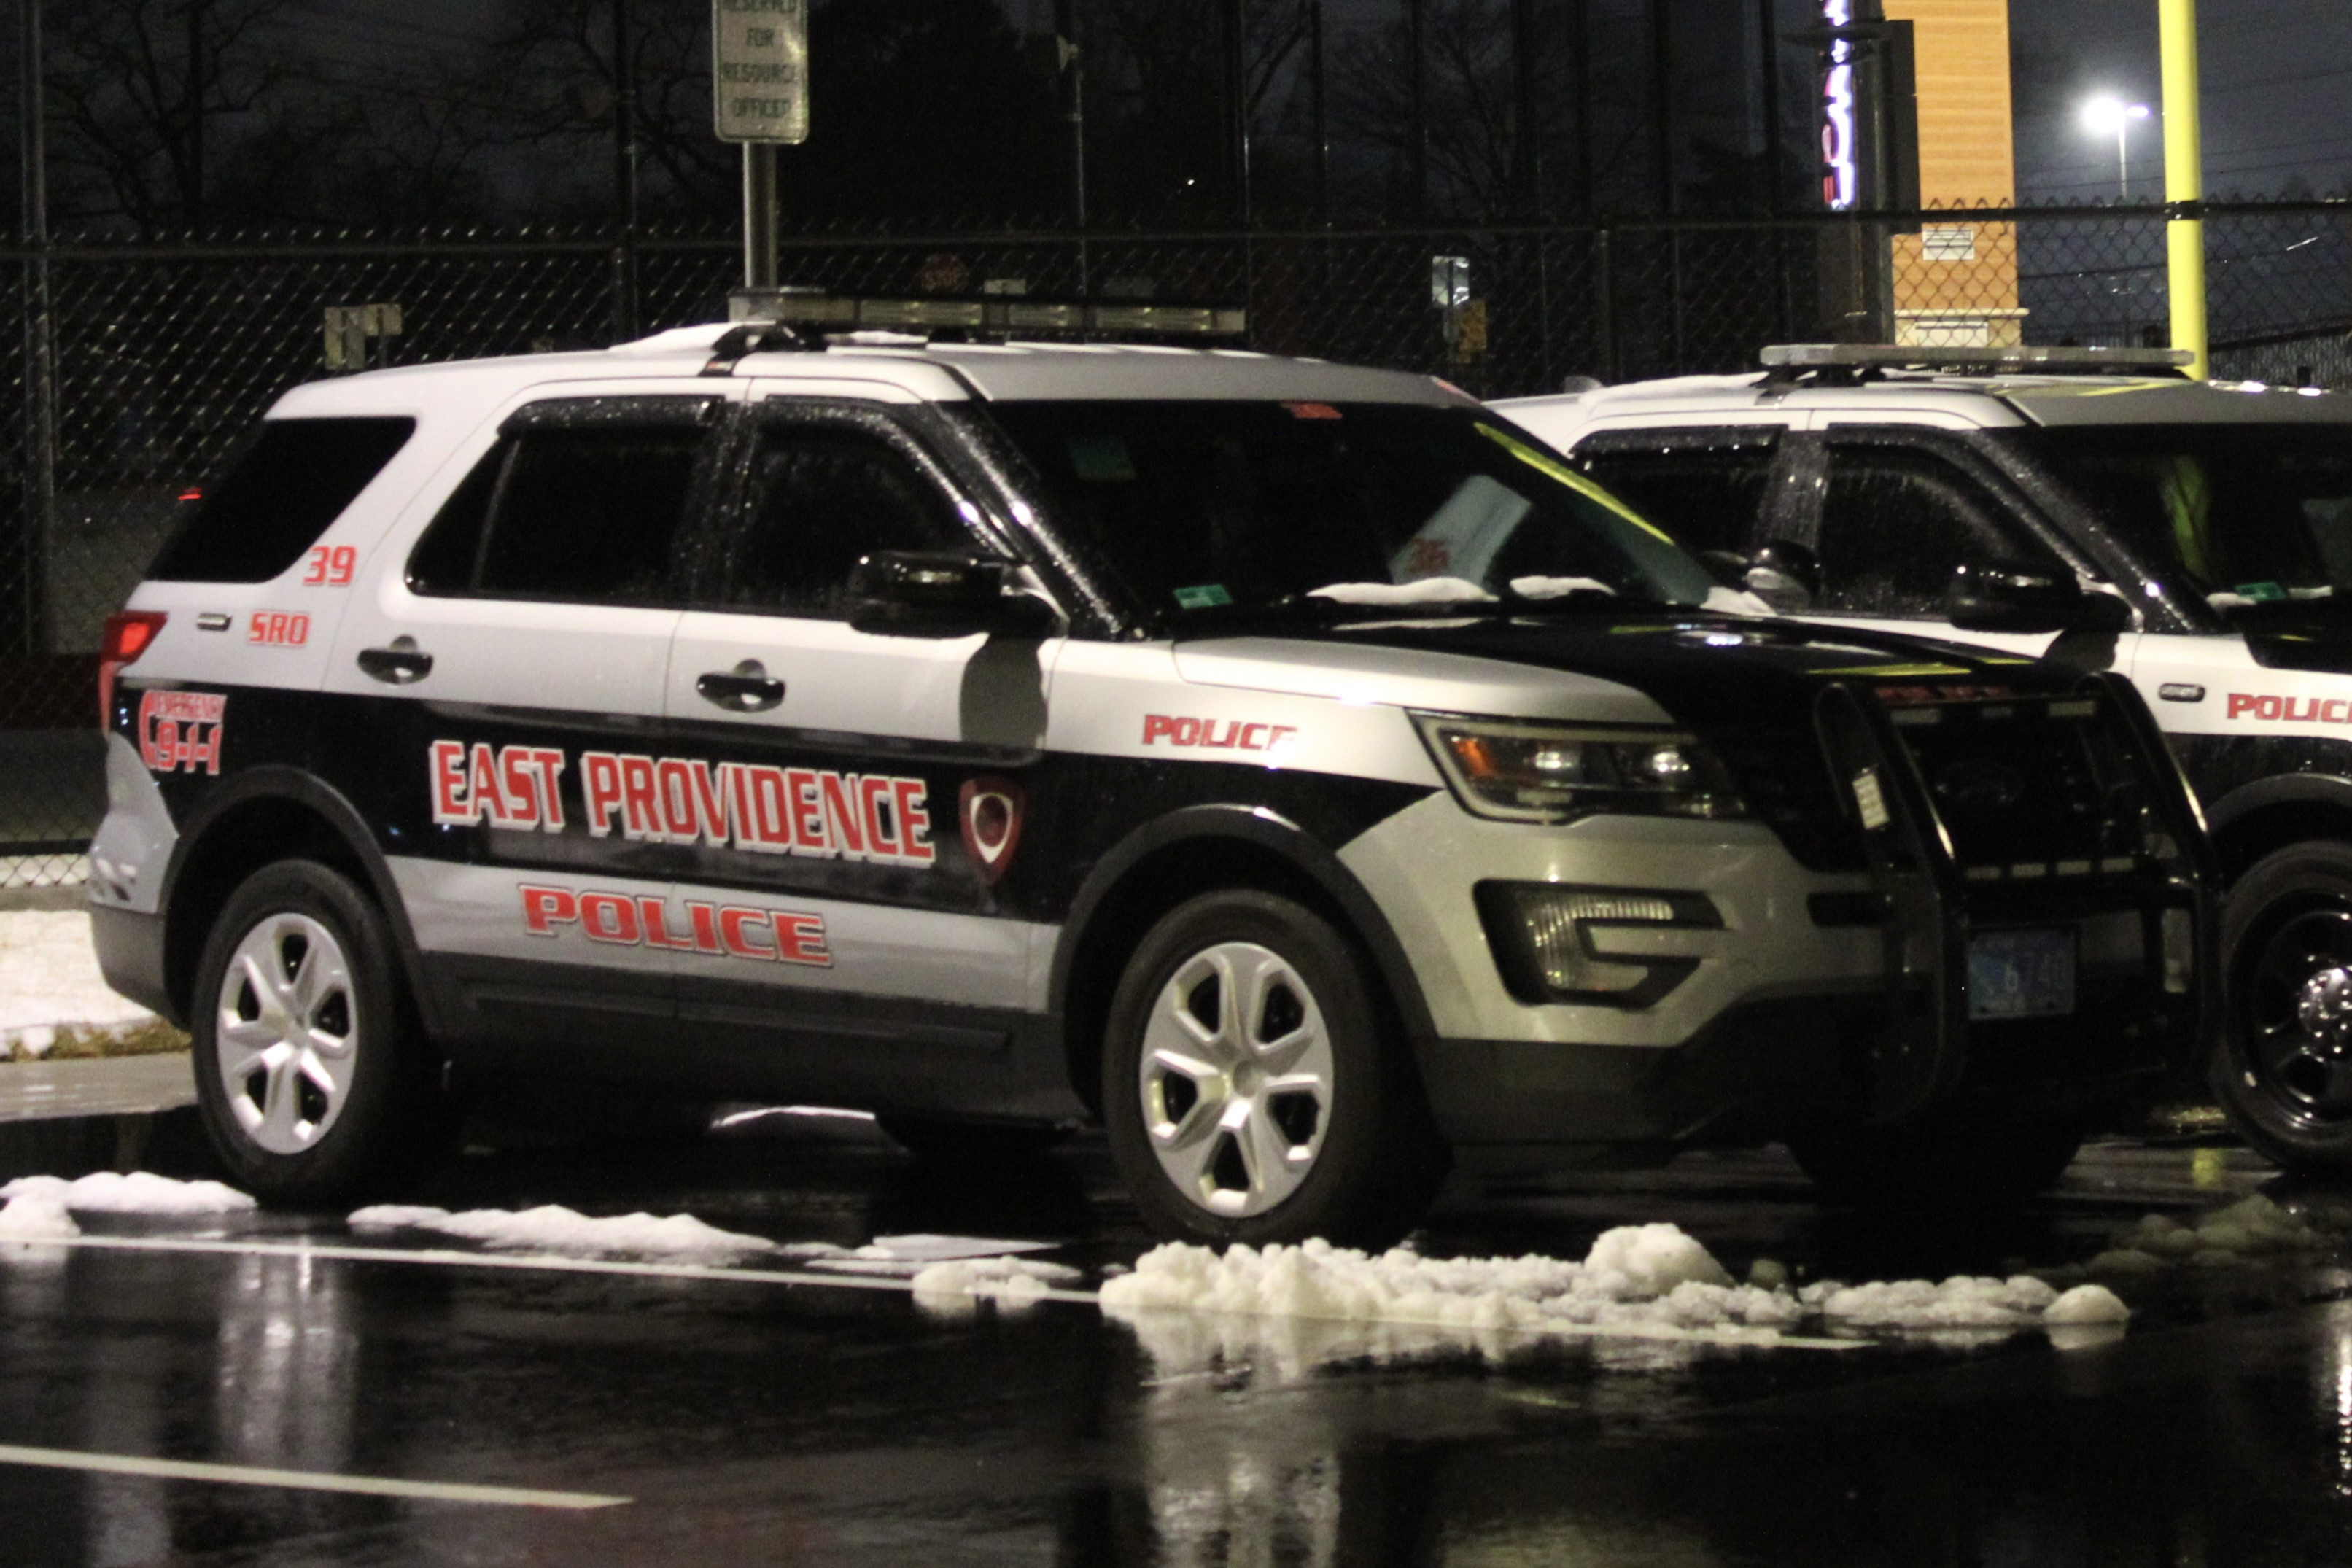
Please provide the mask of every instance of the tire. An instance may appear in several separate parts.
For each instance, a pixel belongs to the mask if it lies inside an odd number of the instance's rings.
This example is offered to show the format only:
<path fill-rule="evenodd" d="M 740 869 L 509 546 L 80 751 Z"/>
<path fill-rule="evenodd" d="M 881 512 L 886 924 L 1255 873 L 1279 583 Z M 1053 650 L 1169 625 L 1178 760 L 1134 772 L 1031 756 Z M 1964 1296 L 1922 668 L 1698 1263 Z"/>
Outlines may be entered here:
<path fill-rule="evenodd" d="M 1033 1160 L 1065 1141 L 1064 1130 L 1046 1125 L 965 1121 L 914 1114 L 883 1113 L 877 1116 L 877 1126 L 919 1161 L 944 1168 L 983 1168 Z"/>
<path fill-rule="evenodd" d="M 1258 891 L 1227 890 L 1200 896 L 1177 908 L 1150 930 L 1125 969 L 1112 1000 L 1105 1045 L 1103 1101 L 1110 1150 L 1149 1228 L 1163 1237 L 1206 1243 L 1292 1243 L 1318 1236 L 1339 1244 L 1378 1248 L 1402 1237 L 1425 1208 L 1445 1170 L 1445 1157 L 1403 1047 L 1386 1016 L 1366 957 L 1326 921 L 1294 901 Z"/>
<path fill-rule="evenodd" d="M 2313 1172 L 2352 1170 L 2352 847 L 2318 841 L 2294 846 L 2259 860 L 2230 890 L 2222 925 L 2225 1000 L 2223 1040 L 2212 1064 L 2212 1089 L 2242 1134 L 2260 1152 L 2287 1169 Z"/>
<path fill-rule="evenodd" d="M 1907 1207 L 1943 1211 L 2000 1209 L 2021 1205 L 2054 1184 L 2075 1156 L 2087 1134 L 2081 1121 L 2025 1121 L 1950 1113 L 1896 1127 L 1842 1129 L 1790 1140 L 1790 1150 L 1825 1201 L 1837 1205 L 1874 1209 Z"/>
<path fill-rule="evenodd" d="M 383 912 L 345 876 L 316 861 L 287 860 L 266 867 L 239 886 L 224 906 L 205 941 L 191 1003 L 191 1034 L 200 1111 L 214 1148 L 236 1182 L 268 1203 L 299 1205 L 338 1203 L 360 1194 L 431 1151 L 442 1120 L 438 1084 L 399 975 L 390 931 Z"/>

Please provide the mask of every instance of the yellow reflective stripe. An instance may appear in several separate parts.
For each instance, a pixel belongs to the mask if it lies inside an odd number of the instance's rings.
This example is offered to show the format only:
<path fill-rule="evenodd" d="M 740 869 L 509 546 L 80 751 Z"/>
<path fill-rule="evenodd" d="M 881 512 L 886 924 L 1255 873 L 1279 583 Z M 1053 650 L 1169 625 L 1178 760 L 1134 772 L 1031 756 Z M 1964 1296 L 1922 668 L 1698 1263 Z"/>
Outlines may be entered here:
<path fill-rule="evenodd" d="M 1958 677 L 1970 673 L 1963 668 L 1939 664 L 1898 664 L 1891 663 L 1822 669 L 1812 672 L 1820 675 L 1896 678 Z"/>
<path fill-rule="evenodd" d="M 1643 518 L 1601 486 L 1497 429 L 1481 423 L 1475 427 L 1523 462 L 1553 479 L 1601 506 L 1664 543 L 1675 544 L 1671 537 Z"/>

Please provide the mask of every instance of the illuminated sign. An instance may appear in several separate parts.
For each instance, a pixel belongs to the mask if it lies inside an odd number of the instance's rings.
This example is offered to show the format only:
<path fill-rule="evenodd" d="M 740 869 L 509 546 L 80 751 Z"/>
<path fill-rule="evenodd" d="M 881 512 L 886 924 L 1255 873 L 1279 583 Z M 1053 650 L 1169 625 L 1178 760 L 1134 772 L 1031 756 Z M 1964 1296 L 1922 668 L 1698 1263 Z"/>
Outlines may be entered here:
<path fill-rule="evenodd" d="M 1832 211 L 1854 211 L 1859 200 L 1859 168 L 1855 110 L 1853 43 L 1847 37 L 1833 37 L 1829 44 L 1828 67 L 1823 79 L 1821 131 L 1823 163 L 1822 184 L 1825 205 Z M 1853 23 L 1854 0 L 1822 0 L 1822 16 L 1827 28 L 1844 30 Z"/>

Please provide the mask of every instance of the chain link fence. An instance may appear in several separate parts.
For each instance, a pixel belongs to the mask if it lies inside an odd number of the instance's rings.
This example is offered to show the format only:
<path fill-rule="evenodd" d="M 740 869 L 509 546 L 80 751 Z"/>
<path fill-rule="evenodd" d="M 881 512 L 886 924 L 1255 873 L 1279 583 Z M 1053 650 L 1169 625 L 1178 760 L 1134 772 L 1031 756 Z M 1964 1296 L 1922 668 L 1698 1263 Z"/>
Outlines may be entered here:
<path fill-rule="evenodd" d="M 638 332 L 721 318 L 741 262 L 734 236 L 614 240 L 593 233 L 402 237 L 359 236 L 163 245 L 78 239 L 0 253 L 0 318 L 12 332 L 0 447 L 0 887 L 70 881 L 104 802 L 92 658 L 104 619 L 134 587 L 178 504 L 282 391 L 338 370 L 599 345 Z M 785 239 L 781 273 L 792 283 L 890 297 L 1004 292 L 1246 306 L 1255 348 L 1440 374 L 1482 396 L 1538 393 L 1578 374 L 1611 382 L 1750 367 L 1762 343 L 1836 337 L 1937 344 L 2160 344 L 2168 332 L 2164 211 L 2088 208 L 1930 212 L 1915 224 L 1817 218 L 1339 231 L 1076 235 L 1056 232 L 804 235 Z M 2352 384 L 2352 206 L 2313 203 L 2209 207 L 2207 242 L 2215 374 L 2294 384 Z"/>

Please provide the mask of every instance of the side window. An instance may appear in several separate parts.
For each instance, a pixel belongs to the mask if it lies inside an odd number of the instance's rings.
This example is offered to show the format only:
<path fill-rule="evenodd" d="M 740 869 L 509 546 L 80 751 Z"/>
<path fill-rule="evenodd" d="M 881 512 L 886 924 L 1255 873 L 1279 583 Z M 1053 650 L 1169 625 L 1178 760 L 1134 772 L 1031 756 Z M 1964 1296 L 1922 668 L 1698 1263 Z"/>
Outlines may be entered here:
<path fill-rule="evenodd" d="M 860 559 L 881 551 L 970 549 L 976 543 L 947 493 L 913 458 L 879 435 L 850 425 L 812 421 L 766 423 L 756 432 L 751 455 L 748 494 L 735 529 L 720 542 L 715 585 L 719 606 L 825 618 L 846 616 L 848 578 Z"/>
<path fill-rule="evenodd" d="M 402 447 L 415 430 L 415 421 L 403 416 L 269 420 L 217 483 L 207 487 L 151 567 L 149 575 L 158 580 L 226 583 L 264 583 L 290 568 Z"/>
<path fill-rule="evenodd" d="M 1960 564 L 2000 565 L 2066 576 L 2072 568 L 2010 513 L 2000 500 L 1958 467 L 1927 451 L 1896 446 L 1832 444 L 1817 542 L 1823 588 L 1813 607 L 1818 614 L 1936 620 L 1944 617 L 1947 589 Z"/>
<path fill-rule="evenodd" d="M 1781 432 L 1773 426 L 1632 432 L 1605 432 L 1579 444 L 1574 459 L 1585 471 L 1690 551 L 1745 553 L 1750 531 L 1762 508 Z"/>
<path fill-rule="evenodd" d="M 450 497 L 410 558 L 407 581 L 415 593 L 658 607 L 679 602 L 677 549 L 707 438 L 702 400 L 676 400 L 683 408 L 636 411 L 580 399 L 576 422 L 543 405 L 509 422 L 501 440 Z"/>

